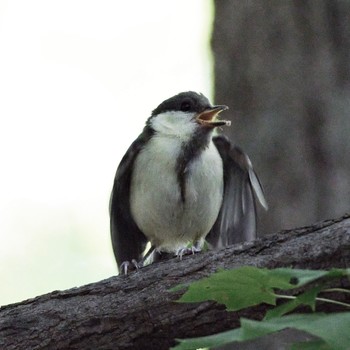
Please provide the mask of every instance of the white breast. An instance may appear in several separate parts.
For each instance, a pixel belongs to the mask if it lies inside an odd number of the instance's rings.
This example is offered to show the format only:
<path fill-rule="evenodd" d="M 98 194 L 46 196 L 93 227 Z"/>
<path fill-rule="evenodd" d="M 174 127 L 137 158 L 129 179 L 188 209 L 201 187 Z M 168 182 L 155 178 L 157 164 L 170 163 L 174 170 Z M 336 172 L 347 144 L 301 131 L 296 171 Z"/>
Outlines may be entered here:
<path fill-rule="evenodd" d="M 132 215 L 136 223 L 152 244 L 163 250 L 170 251 L 175 251 L 190 242 L 196 241 L 207 234 L 213 225 L 218 215 L 222 201 L 223 189 L 223 179 L 222 160 L 213 142 L 194 160 L 189 165 L 187 176 L 185 202 L 181 200 L 180 189 L 175 169 L 177 159 L 184 139 L 159 133 L 154 136 L 136 158 L 132 177 L 130 202 Z"/>

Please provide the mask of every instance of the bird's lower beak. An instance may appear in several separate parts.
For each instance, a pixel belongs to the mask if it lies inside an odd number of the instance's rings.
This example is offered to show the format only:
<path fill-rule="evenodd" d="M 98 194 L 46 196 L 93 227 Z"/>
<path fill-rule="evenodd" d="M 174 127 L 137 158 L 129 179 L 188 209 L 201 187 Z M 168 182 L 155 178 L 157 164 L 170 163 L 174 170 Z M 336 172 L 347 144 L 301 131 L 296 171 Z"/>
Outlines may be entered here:
<path fill-rule="evenodd" d="M 204 126 L 211 127 L 216 127 L 225 125 L 229 126 L 232 122 L 224 120 L 219 120 L 218 117 L 219 113 L 223 111 L 228 109 L 228 107 L 224 105 L 216 105 L 205 110 L 199 114 L 197 115 L 196 119 L 198 123 Z"/>

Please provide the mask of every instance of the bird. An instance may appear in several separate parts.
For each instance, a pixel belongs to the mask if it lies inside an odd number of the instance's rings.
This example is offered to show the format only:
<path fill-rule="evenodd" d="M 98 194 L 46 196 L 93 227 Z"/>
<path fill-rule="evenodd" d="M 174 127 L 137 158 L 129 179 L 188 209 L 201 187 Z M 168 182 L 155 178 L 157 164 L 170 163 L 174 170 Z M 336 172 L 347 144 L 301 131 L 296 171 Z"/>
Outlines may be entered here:
<path fill-rule="evenodd" d="M 233 145 L 227 137 L 217 132 L 220 128 L 231 125 L 230 121 L 220 119 L 219 114 L 229 108 L 225 105 L 212 105 L 202 93 L 187 90 L 161 102 L 152 112 L 146 122 L 142 132 L 130 146 L 123 157 L 117 169 L 109 204 L 111 238 L 113 250 L 120 273 L 126 274 L 130 271 L 144 266 L 147 259 L 154 261 L 161 260 L 162 256 L 175 255 L 180 256 L 201 251 L 205 242 L 213 249 L 219 249 L 235 243 L 254 240 L 256 236 L 257 215 L 256 210 L 256 200 L 265 208 L 268 208 L 262 186 L 249 158 L 238 146 Z M 148 241 L 151 247 L 145 252 Z"/>

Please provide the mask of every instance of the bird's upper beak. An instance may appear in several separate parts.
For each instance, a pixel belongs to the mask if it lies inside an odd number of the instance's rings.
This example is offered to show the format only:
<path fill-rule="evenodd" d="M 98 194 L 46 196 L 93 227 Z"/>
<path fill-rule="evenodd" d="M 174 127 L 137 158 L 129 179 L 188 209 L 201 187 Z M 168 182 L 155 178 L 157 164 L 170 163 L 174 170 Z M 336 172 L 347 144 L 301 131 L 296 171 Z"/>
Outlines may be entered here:
<path fill-rule="evenodd" d="M 196 120 L 198 123 L 204 126 L 211 127 L 216 127 L 225 125 L 229 126 L 232 122 L 224 120 L 219 120 L 218 117 L 219 113 L 229 108 L 225 105 L 217 105 L 208 108 L 202 112 L 197 115 Z"/>

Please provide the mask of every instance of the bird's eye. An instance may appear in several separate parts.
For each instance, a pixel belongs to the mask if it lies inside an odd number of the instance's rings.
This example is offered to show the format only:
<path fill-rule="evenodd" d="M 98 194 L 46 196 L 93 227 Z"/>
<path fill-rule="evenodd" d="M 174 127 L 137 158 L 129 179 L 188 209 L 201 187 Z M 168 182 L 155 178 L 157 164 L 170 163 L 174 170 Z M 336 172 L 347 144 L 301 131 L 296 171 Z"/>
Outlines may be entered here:
<path fill-rule="evenodd" d="M 190 110 L 191 108 L 191 103 L 189 101 L 186 101 L 182 102 L 180 109 L 181 107 L 181 111 L 186 112 Z"/>

